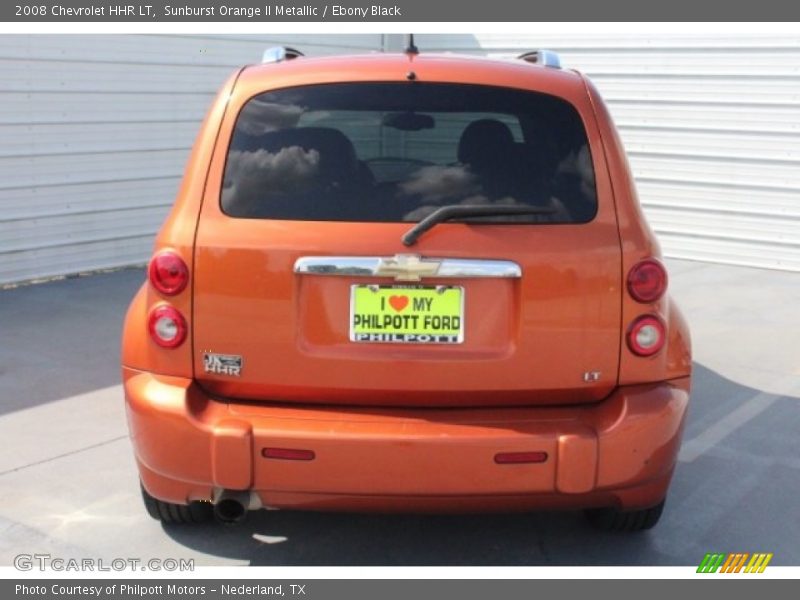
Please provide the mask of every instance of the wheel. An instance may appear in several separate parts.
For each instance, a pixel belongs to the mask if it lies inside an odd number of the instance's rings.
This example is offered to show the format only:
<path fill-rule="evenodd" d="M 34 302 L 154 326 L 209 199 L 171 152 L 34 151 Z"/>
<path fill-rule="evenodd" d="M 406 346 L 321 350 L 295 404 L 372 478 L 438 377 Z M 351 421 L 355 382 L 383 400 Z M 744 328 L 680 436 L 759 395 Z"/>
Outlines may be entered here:
<path fill-rule="evenodd" d="M 162 501 L 157 499 L 152 496 L 141 485 L 141 491 L 146 510 L 151 517 L 164 523 L 171 524 L 188 524 L 201 523 L 210 520 L 213 516 L 213 508 L 211 503 L 205 502 L 193 502 L 187 505 L 176 504 Z"/>
<path fill-rule="evenodd" d="M 612 508 L 591 509 L 585 511 L 586 517 L 593 526 L 599 529 L 607 531 L 630 532 L 649 530 L 658 523 L 664 507 L 664 500 L 661 503 L 653 507 L 645 509 L 628 511 L 622 511 Z"/>

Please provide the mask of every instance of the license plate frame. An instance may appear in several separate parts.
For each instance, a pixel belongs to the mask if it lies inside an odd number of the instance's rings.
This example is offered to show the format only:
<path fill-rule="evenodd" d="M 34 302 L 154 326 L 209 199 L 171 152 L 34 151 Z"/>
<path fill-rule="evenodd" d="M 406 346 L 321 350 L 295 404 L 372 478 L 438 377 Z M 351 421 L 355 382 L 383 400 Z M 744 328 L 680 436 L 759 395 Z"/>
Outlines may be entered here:
<path fill-rule="evenodd" d="M 396 285 L 354 284 L 350 286 L 349 321 L 349 340 L 354 343 L 413 344 L 422 345 L 456 345 L 464 343 L 465 319 L 464 320 L 465 292 L 463 285 Z M 380 312 L 355 312 L 359 310 L 357 296 L 363 293 L 358 290 L 365 290 L 370 294 L 377 294 L 377 299 L 408 298 L 407 303 L 400 309 L 384 306 Z M 425 314 L 416 310 L 422 304 L 413 300 L 432 299 L 428 305 L 431 309 L 434 300 L 441 295 L 449 310 L 448 314 Z M 414 326 L 400 332 L 397 327 L 384 328 L 383 315 L 407 317 L 404 321 L 406 325 L 413 322 Z M 442 326 L 445 317 L 449 318 L 448 327 L 437 332 L 432 325 L 437 316 L 441 319 L 437 323 Z M 362 320 L 365 316 L 376 315 L 381 317 L 380 321 L 369 320 L 356 322 L 357 314 Z M 458 317 L 458 327 L 453 326 L 454 316 Z M 453 304 L 457 305 L 457 315 L 453 313 Z M 410 305 L 412 310 L 405 314 L 405 308 Z M 430 316 L 431 320 L 426 322 L 425 316 Z M 426 323 L 432 327 L 426 328 Z"/>

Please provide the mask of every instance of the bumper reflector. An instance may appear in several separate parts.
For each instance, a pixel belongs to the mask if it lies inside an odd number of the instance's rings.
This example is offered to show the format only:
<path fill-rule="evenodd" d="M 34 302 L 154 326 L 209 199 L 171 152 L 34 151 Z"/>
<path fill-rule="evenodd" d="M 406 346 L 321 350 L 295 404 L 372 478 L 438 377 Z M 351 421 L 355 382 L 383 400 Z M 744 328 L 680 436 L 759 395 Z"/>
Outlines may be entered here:
<path fill-rule="evenodd" d="M 315 453 L 310 450 L 279 448 L 264 448 L 261 455 L 265 458 L 289 460 L 296 460 L 309 461 L 315 459 Z"/>
<path fill-rule="evenodd" d="M 548 457 L 547 453 L 539 451 L 540 452 L 519 452 L 499 453 L 495 455 L 494 459 L 496 464 L 509 464 L 532 463 L 542 463 L 546 461 Z"/>

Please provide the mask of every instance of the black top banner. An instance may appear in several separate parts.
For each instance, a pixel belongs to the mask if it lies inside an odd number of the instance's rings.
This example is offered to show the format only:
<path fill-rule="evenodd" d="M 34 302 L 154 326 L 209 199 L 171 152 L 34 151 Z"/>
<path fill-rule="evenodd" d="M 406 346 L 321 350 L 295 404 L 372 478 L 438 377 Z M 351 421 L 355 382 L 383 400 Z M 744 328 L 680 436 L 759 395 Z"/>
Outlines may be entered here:
<path fill-rule="evenodd" d="M 526 22 L 540 21 L 727 21 L 795 21 L 800 15 L 800 5 L 784 0 L 761 0 L 756 3 L 739 0 L 671 0 L 667 2 L 648 2 L 640 0 L 570 0 L 526 2 L 522 0 L 454 0 L 434 2 L 427 0 L 397 0 L 386 2 L 356 0 L 287 2 L 264 0 L 182 0 L 129 4 L 122 0 L 19 0 L 0 5 L 0 20 L 7 22 L 229 22 Z"/>

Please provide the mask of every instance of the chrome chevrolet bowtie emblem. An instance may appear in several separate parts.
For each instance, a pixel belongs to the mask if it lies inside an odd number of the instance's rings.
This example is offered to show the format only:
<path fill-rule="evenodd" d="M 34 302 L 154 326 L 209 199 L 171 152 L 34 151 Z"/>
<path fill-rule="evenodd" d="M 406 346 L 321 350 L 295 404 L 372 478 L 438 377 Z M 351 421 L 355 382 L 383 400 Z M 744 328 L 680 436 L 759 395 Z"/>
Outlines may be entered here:
<path fill-rule="evenodd" d="M 378 276 L 391 277 L 398 281 L 420 281 L 422 277 L 431 277 L 437 274 L 441 265 L 441 261 L 433 260 L 422 260 L 419 255 L 403 254 L 398 254 L 393 257 L 387 258 L 381 258 L 378 265 L 375 274 Z"/>

